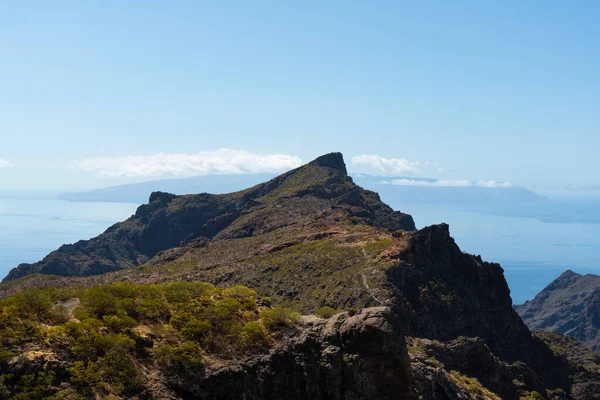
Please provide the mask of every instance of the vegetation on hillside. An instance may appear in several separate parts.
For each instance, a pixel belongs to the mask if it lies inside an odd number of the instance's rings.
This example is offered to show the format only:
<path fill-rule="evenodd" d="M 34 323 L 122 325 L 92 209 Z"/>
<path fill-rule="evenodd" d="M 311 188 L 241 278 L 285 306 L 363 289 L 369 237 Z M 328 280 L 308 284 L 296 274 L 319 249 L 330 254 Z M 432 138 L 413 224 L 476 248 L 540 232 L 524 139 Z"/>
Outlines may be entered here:
<path fill-rule="evenodd" d="M 268 306 L 269 299 L 258 297 L 255 291 L 243 286 L 220 288 L 201 282 L 176 282 L 163 285 L 118 282 L 86 289 L 28 289 L 0 302 L 0 394 L 0 398 L 11 397 L 17 399 L 52 398 L 57 399 L 93 395 L 106 396 L 111 394 L 134 395 L 142 391 L 148 378 L 146 371 L 150 368 L 155 368 L 175 382 L 201 375 L 206 357 L 237 358 L 264 350 L 273 343 L 273 332 L 295 325 L 299 315 L 286 308 Z M 19 368 L 20 360 L 40 359 L 39 368 Z"/>

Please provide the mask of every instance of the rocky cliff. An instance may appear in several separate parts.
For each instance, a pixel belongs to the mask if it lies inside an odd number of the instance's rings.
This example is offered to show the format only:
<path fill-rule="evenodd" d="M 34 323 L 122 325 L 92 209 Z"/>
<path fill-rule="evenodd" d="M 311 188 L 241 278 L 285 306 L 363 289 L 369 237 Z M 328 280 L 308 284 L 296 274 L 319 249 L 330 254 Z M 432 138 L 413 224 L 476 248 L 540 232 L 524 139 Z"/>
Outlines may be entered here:
<path fill-rule="evenodd" d="M 539 330 L 559 332 L 572 337 L 583 343 L 600 355 L 600 276 L 590 274 L 581 275 L 569 270 L 565 272 L 552 282 L 530 301 L 515 307 L 527 325 L 533 330 Z"/>
<path fill-rule="evenodd" d="M 182 394 L 197 398 L 235 400 L 290 399 L 294 400 L 313 399 L 319 400 L 368 399 L 414 399 L 411 388 L 410 363 L 406 345 L 397 320 L 388 308 L 367 308 L 353 316 L 343 313 L 326 320 L 311 316 L 302 318 L 295 331 L 283 333 L 275 350 L 267 355 L 252 358 L 242 363 L 233 362 L 208 371 L 203 381 L 191 386 L 181 387 Z"/>

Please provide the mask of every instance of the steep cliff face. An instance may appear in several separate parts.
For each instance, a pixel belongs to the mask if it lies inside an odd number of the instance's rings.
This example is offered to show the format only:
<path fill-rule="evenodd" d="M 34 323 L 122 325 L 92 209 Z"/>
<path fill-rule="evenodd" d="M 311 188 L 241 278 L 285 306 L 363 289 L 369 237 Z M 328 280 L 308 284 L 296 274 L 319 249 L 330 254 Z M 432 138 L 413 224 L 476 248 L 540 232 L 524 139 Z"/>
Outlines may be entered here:
<path fill-rule="evenodd" d="M 358 315 L 350 316 L 346 313 L 337 315 L 328 320 L 320 319 L 313 316 L 303 318 L 296 332 L 289 332 L 280 338 L 278 346 L 269 355 L 253 358 L 242 363 L 231 363 L 216 369 L 209 369 L 203 381 L 177 387 L 177 391 L 184 397 L 221 400 L 308 399 L 325 400 L 362 399 L 366 400 L 387 399 L 415 399 L 410 383 L 410 363 L 406 345 L 397 320 L 389 309 L 380 307 L 362 310 Z"/>
<path fill-rule="evenodd" d="M 567 375 L 569 380 L 569 389 L 567 393 L 571 398 L 578 399 L 595 400 L 600 399 L 600 360 L 594 352 L 572 338 L 568 336 L 554 332 L 537 331 L 535 335 L 546 343 L 552 351 L 557 359 L 561 362 L 563 374 Z"/>
<path fill-rule="evenodd" d="M 398 262 L 387 269 L 386 274 L 389 284 L 395 291 L 394 302 L 399 305 L 399 312 L 404 314 L 407 322 L 407 332 L 413 336 L 444 340 L 453 339 L 461 335 L 482 338 L 492 350 L 496 354 L 507 360 L 523 360 L 527 353 L 544 352 L 544 347 L 533 338 L 525 325 L 513 309 L 509 289 L 503 275 L 503 270 L 498 264 L 485 262 L 480 257 L 461 252 L 449 233 L 448 225 L 442 224 L 425 228 L 410 235 L 407 246 L 398 254 Z"/>
<path fill-rule="evenodd" d="M 600 354 L 600 276 L 590 274 L 581 275 L 569 270 L 562 274 L 544 289 L 532 300 L 515 307 L 518 312 L 528 326 L 533 330 L 555 331 L 573 337 L 586 345 L 594 351 Z"/>
<path fill-rule="evenodd" d="M 448 342 L 443 342 L 413 338 L 409 338 L 409 347 L 415 392 L 428 399 L 449 398 L 460 397 L 461 389 L 467 392 L 464 398 L 478 398 L 495 399 L 516 400 L 534 398 L 531 393 L 538 393 L 542 397 L 556 398 L 552 392 L 548 393 L 539 375 L 524 363 L 509 363 L 502 361 L 494 355 L 484 341 L 479 338 L 461 337 Z"/>

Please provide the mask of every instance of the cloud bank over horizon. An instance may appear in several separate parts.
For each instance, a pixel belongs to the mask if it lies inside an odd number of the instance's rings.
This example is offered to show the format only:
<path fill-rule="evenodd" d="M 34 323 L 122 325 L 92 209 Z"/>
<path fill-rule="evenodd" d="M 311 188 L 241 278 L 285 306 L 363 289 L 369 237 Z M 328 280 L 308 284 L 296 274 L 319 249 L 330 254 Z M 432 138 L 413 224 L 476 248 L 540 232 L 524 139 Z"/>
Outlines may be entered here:
<path fill-rule="evenodd" d="M 281 172 L 301 166 L 303 161 L 298 157 L 284 154 L 259 154 L 246 151 L 222 148 L 214 151 L 204 151 L 193 154 L 179 153 L 160 153 L 152 155 L 134 155 L 118 157 L 93 157 L 74 162 L 70 167 L 76 170 L 95 173 L 98 177 L 121 177 L 126 178 L 149 177 L 184 177 L 210 175 L 243 174 Z"/>
<path fill-rule="evenodd" d="M 69 167 L 75 170 L 92 173 L 101 178 L 152 178 L 250 174 L 265 173 L 280 173 L 303 165 L 303 160 L 297 156 L 285 154 L 259 154 L 244 150 L 222 148 L 214 151 L 204 151 L 192 154 L 182 153 L 160 153 L 149 155 L 132 155 L 112 157 L 93 157 L 74 162 Z M 431 172 L 432 167 L 437 173 L 442 171 L 438 163 L 432 162 L 409 161 L 403 158 L 387 158 L 376 155 L 359 155 L 351 158 L 352 165 L 361 171 L 375 172 L 382 176 L 389 176 L 390 180 L 382 180 L 381 184 L 409 186 L 434 187 L 472 187 L 505 188 L 514 186 L 509 182 L 502 182 L 494 180 L 482 180 L 474 181 L 462 180 L 393 178 L 399 175 L 417 176 L 424 170 Z M 0 167 L 13 165 L 0 158 Z"/>
<path fill-rule="evenodd" d="M 480 180 L 471 182 L 466 180 L 443 180 L 429 181 L 423 180 L 401 179 L 396 179 L 389 181 L 383 181 L 380 183 L 402 186 L 410 186 L 433 187 L 472 187 L 495 188 L 509 188 L 514 186 L 509 182 L 501 182 L 493 180 Z"/>
<path fill-rule="evenodd" d="M 8 160 L 0 158 L 0 168 L 12 167 L 13 165 Z"/>
<path fill-rule="evenodd" d="M 443 172 L 438 163 L 427 161 L 423 162 L 419 161 L 410 161 L 403 158 L 387 158 L 376 155 L 361 155 L 352 157 L 352 164 L 356 167 L 366 167 L 379 174 L 386 176 L 411 175 L 416 175 L 420 173 L 422 168 L 428 169 L 433 167 L 437 169 L 437 172 Z"/>

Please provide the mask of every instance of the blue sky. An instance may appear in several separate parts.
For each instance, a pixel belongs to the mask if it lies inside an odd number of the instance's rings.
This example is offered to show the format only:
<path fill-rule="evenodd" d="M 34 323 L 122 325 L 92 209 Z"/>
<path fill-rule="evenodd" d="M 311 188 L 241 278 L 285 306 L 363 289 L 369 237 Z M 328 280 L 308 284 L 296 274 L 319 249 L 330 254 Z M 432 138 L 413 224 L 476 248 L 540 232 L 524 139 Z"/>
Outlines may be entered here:
<path fill-rule="evenodd" d="M 539 1 L 313 2 L 249 1 L 245 2 L 155 1 L 22 1 L 0 2 L 0 160 L 0 180 L 4 188 L 84 189 L 159 177 L 224 172 L 222 164 L 231 161 L 242 172 L 285 168 L 333 150 L 343 152 L 352 171 L 391 173 L 398 172 L 447 180 L 495 180 L 544 188 L 599 185 L 600 111 L 600 3 L 589 1 Z M 351 158 L 366 155 L 377 162 L 352 164 Z"/>

